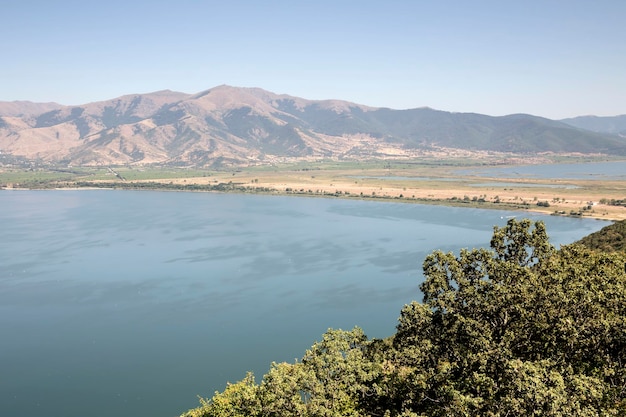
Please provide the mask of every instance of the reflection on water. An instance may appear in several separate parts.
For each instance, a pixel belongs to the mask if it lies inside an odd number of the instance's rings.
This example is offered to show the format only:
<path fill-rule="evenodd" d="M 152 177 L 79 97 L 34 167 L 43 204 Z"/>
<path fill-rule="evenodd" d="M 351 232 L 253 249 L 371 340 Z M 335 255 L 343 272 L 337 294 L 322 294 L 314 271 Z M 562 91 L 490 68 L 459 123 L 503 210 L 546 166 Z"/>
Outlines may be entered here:
<path fill-rule="evenodd" d="M 197 404 L 197 395 L 209 396 L 252 369 L 260 378 L 272 361 L 294 361 L 329 327 L 346 328 L 360 325 L 371 338 L 392 335 L 401 305 L 419 298 L 420 268 L 425 255 L 435 249 L 451 250 L 488 245 L 493 226 L 505 224 L 505 217 L 518 213 L 377 202 L 220 194 L 111 191 L 9 191 L 0 193 L 0 219 L 3 229 L 0 251 L 0 361 L 0 415 L 93 416 L 173 416 Z M 606 225 L 598 221 L 531 215 L 545 220 L 554 243 L 569 243 Z"/>

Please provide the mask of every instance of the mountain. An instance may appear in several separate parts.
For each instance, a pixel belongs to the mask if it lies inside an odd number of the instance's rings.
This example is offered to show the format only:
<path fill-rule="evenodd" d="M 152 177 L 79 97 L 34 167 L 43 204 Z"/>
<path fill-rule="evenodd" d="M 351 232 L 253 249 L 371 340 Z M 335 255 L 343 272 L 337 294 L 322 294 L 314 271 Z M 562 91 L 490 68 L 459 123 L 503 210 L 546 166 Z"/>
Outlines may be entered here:
<path fill-rule="evenodd" d="M 620 115 L 616 116 L 605 117 L 593 116 L 582 116 L 566 119 L 562 119 L 561 122 L 562 122 L 575 127 L 601 133 L 605 133 L 618 134 L 626 137 L 626 115 Z"/>
<path fill-rule="evenodd" d="M 408 155 L 425 150 L 442 148 L 532 154 L 542 152 L 626 155 L 626 139 L 613 134 L 590 132 L 561 122 L 529 115 L 515 115 L 496 117 L 470 113 L 453 113 L 424 108 L 405 110 L 374 108 L 339 100 L 313 101 L 287 95 L 278 95 L 261 89 L 220 86 L 193 95 L 166 90 L 147 94 L 129 95 L 110 100 L 77 106 L 64 106 L 53 103 L 41 104 L 22 102 L 0 103 L 0 152 L 22 158 L 78 165 L 161 163 L 198 166 L 271 162 L 281 158 L 349 158 L 353 159 Z"/>
<path fill-rule="evenodd" d="M 13 101 L 11 102 L 0 102 L 0 115 L 7 117 L 22 117 L 34 115 L 62 108 L 64 106 L 56 103 L 35 103 L 28 101 Z"/>

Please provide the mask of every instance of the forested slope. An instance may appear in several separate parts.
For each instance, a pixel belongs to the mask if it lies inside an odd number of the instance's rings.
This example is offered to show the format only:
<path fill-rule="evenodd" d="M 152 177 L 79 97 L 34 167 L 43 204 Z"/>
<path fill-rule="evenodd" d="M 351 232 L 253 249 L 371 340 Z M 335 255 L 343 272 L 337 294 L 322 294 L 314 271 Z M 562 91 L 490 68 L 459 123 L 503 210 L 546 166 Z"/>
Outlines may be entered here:
<path fill-rule="evenodd" d="M 368 340 L 359 327 L 349 331 L 331 329 L 295 363 L 274 363 L 258 384 L 252 373 L 183 415 L 187 417 L 210 416 L 590 416 L 626 416 L 626 255 L 622 252 L 604 253 L 576 244 L 557 249 L 551 246 L 543 223 L 512 219 L 502 228 L 495 227 L 490 249 L 462 250 L 459 255 L 437 251 L 426 257 L 423 266 L 426 279 L 422 286 L 423 302 L 414 302 L 402 308 L 396 333 L 386 340 Z"/>
<path fill-rule="evenodd" d="M 579 241 L 579 243 L 591 249 L 609 252 L 626 252 L 626 221 L 622 220 L 605 227 L 600 230 L 585 237 Z"/>

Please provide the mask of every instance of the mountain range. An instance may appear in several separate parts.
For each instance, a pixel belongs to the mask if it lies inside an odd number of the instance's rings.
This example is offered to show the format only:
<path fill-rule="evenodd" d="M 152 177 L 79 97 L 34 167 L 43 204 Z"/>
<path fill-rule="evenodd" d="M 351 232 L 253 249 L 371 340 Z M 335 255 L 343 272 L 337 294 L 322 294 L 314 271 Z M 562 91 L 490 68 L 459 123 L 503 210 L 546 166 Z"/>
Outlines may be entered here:
<path fill-rule="evenodd" d="M 144 164 L 171 164 L 185 166 L 209 166 L 265 163 L 294 158 L 321 158 L 360 159 L 410 156 L 431 150 L 504 152 L 517 154 L 564 153 L 626 155 L 626 115 L 613 118 L 582 117 L 559 121 L 523 114 L 496 117 L 472 113 L 454 113 L 425 108 L 398 110 L 371 107 L 339 100 L 314 101 L 287 95 L 279 95 L 257 88 L 220 86 L 195 94 L 187 94 L 168 90 L 144 94 L 129 95 L 105 101 L 67 107 L 56 103 L 0 102 L 0 153 L 30 160 L 77 165 Z"/>
<path fill-rule="evenodd" d="M 626 115 L 621 115 L 617 116 L 606 117 L 590 116 L 582 116 L 566 119 L 562 119 L 561 121 L 572 126 L 592 131 L 604 133 L 618 134 L 621 136 L 626 136 Z"/>

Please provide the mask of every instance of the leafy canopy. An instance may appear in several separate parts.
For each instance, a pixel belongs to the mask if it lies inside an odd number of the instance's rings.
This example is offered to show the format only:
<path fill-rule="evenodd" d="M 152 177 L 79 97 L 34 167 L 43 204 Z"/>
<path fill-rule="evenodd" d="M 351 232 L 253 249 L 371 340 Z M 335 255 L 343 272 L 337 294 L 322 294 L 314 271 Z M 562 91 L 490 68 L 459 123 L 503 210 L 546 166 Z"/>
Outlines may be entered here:
<path fill-rule="evenodd" d="M 565 246 L 557 250 L 550 243 L 543 223 L 511 219 L 503 228 L 495 227 L 489 249 L 462 250 L 459 255 L 435 251 L 424 259 L 423 303 L 413 302 L 402 308 L 395 335 L 385 340 L 368 340 L 359 327 L 350 331 L 330 330 L 298 362 L 274 364 L 258 385 L 251 374 L 208 400 L 201 400 L 201 406 L 184 414 L 188 417 L 213 416 L 490 416 L 619 416 L 626 415 L 626 256 L 620 252 L 606 253 L 593 251 L 580 245 Z"/>

